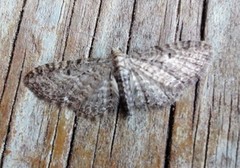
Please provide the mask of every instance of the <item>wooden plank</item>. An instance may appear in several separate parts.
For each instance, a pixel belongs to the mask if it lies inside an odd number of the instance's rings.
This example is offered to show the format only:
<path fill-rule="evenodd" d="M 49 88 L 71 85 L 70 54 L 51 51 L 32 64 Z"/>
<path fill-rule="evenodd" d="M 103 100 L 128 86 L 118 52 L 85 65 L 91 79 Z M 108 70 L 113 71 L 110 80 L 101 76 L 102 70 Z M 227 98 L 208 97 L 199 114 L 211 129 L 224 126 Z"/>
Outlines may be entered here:
<path fill-rule="evenodd" d="M 240 36 L 238 32 L 240 29 L 240 22 L 239 18 L 240 2 L 236 0 L 230 1 L 219 1 L 215 0 L 210 2 L 209 3 L 209 11 L 208 13 L 209 21 L 207 25 L 208 37 L 211 41 L 215 50 L 215 55 L 216 59 L 214 63 L 214 76 L 211 77 L 213 82 L 210 86 L 213 91 L 211 112 L 211 116 L 209 132 L 208 148 L 206 154 L 206 167 L 239 167 L 240 163 L 239 157 L 240 151 L 239 147 L 240 127 L 240 105 L 239 100 L 240 94 L 239 90 L 240 86 L 240 57 L 239 52 L 240 40 Z"/>
<path fill-rule="evenodd" d="M 236 46 L 239 46 L 239 36 L 236 35 L 232 36 L 235 31 L 239 30 L 239 23 L 238 15 L 233 15 L 230 13 L 238 13 L 239 9 L 239 2 L 235 1 L 222 2 L 215 0 L 216 1 L 205 2 L 203 10 L 206 16 L 206 25 L 203 38 L 208 39 L 213 46 L 215 59 L 213 65 L 210 69 L 209 74 L 205 79 L 205 81 L 200 81 L 198 89 L 194 92 L 197 94 L 195 106 L 192 110 L 194 116 L 192 122 L 187 122 L 186 126 L 182 123 L 186 122 L 185 114 L 182 113 L 183 109 L 176 110 L 176 116 L 173 131 L 173 144 L 170 165 L 173 167 L 181 166 L 185 167 L 189 165 L 193 167 L 239 167 L 239 122 L 239 81 L 240 59 Z M 191 114 L 189 114 L 186 118 L 191 118 Z M 193 153 L 190 155 L 185 155 L 188 153 Z M 182 101 L 177 104 L 181 105 Z M 182 117 L 178 119 L 180 115 Z"/>
<path fill-rule="evenodd" d="M 71 158 L 69 163 L 71 167 L 92 167 L 90 166 L 99 167 L 103 167 L 108 165 L 111 157 L 112 144 L 115 137 L 116 117 L 117 117 L 116 113 L 105 117 L 101 119 L 98 118 L 93 122 L 87 119 L 80 118 L 77 125 L 76 132 L 72 149 L 72 153 Z M 95 23 L 96 25 L 95 37 L 93 45 L 93 49 L 90 57 L 106 57 L 110 54 L 111 48 L 108 46 L 113 46 L 116 44 L 120 47 L 124 47 L 125 50 L 127 45 L 128 34 L 131 22 L 131 16 L 133 5 L 133 1 L 123 1 L 116 0 L 112 1 L 103 1 L 100 6 L 101 8 L 100 10 L 98 22 Z M 82 39 L 76 39 L 80 41 Z"/>
<path fill-rule="evenodd" d="M 26 1 L 26 4 L 18 0 L 13 9 L 10 1 L 2 0 L 0 9 L 3 3 L 15 20 L 9 21 L 5 10 L 1 10 L 1 21 L 5 23 L 5 27 L 0 27 L 1 32 L 13 32 L 0 35 L 8 40 L 1 44 L 1 62 L 3 66 L 1 73 L 0 90 L 2 97 L 0 106 L 1 163 L 2 167 L 169 167 L 239 167 L 240 163 L 239 141 L 240 129 L 239 122 L 240 102 L 239 90 L 240 82 L 240 58 L 238 49 L 240 44 L 239 32 L 239 2 L 235 0 L 226 2 L 215 0 L 209 2 L 205 0 L 200 1 L 196 0 L 190 1 L 153 0 L 148 2 L 141 0 L 134 1 L 106 0 L 85 1 L 81 0 L 63 1 L 55 0 L 50 2 L 45 0 L 37 1 Z M 180 101 L 174 106 L 156 111 L 136 112 L 127 117 L 123 117 L 123 111 L 106 115 L 93 121 L 82 117 L 76 118 L 75 114 L 66 108 L 59 108 L 37 99 L 21 82 L 24 74 L 35 66 L 50 62 L 85 57 L 109 57 L 111 47 L 119 47 L 125 52 L 130 54 L 135 50 L 140 51 L 155 45 L 181 40 L 190 40 L 206 39 L 213 45 L 215 60 L 206 77 L 200 80 L 195 86 L 191 87 Z M 19 29 L 16 38 L 13 34 Z M 13 45 L 8 44 L 16 39 Z M 22 11 L 19 16 L 18 11 Z"/>
<path fill-rule="evenodd" d="M 169 154 L 169 166 L 172 167 L 202 167 L 205 161 L 200 159 L 204 157 L 204 149 L 205 145 L 200 144 L 205 142 L 203 138 L 207 136 L 207 129 L 209 117 L 209 112 L 205 111 L 201 113 L 200 107 L 202 106 L 201 101 L 205 93 L 209 94 L 208 90 L 204 90 L 204 86 L 206 83 L 206 78 L 208 77 L 204 77 L 199 81 L 197 82 L 195 86 L 193 86 L 187 90 L 187 94 L 184 95 L 181 100 L 176 103 L 176 107 L 172 118 L 173 122 L 172 130 L 171 151 Z M 171 24 L 177 25 L 176 40 L 204 40 L 205 36 L 201 29 L 207 20 L 203 20 L 203 13 L 206 12 L 203 8 L 203 2 L 195 1 L 179 1 L 178 8 L 178 15 L 176 20 L 171 19 L 171 14 L 167 20 L 171 20 L 176 21 Z M 196 131 L 198 131 L 200 130 L 202 134 L 202 138 L 200 142 L 196 143 Z M 193 163 L 196 156 L 197 160 L 197 164 Z M 203 114 L 206 117 L 201 117 Z M 197 152 L 196 148 L 199 149 Z"/>
<path fill-rule="evenodd" d="M 168 108 L 158 111 L 137 111 L 133 113 L 125 119 L 120 117 L 117 121 L 115 137 L 113 143 L 111 159 L 111 167 L 163 167 L 165 163 L 165 154 L 167 138 L 168 129 L 169 109 Z M 134 10 L 131 22 L 130 32 L 129 36 L 131 37 L 128 43 L 128 48 L 123 50 L 130 53 L 134 50 L 143 50 L 152 46 L 158 45 L 159 39 L 161 33 L 158 27 L 163 27 L 164 12 L 166 7 L 166 1 L 151 1 L 148 3 L 142 0 L 138 0 L 140 1 L 136 1 L 133 7 Z"/>
<path fill-rule="evenodd" d="M 56 140 L 54 141 L 53 155 L 50 167 L 65 167 L 66 164 L 70 165 L 73 163 L 77 162 L 77 168 L 81 165 L 84 167 L 89 167 L 88 164 L 92 159 L 91 155 L 89 154 L 92 148 L 94 152 L 96 138 L 95 135 L 98 128 L 98 123 L 92 124 L 91 120 L 87 120 L 83 119 L 79 125 L 83 125 L 79 131 L 81 134 L 86 132 L 90 132 L 89 138 L 86 134 L 86 137 L 82 135 L 82 138 L 68 133 L 73 131 L 76 126 L 75 115 L 72 119 L 73 112 L 65 108 L 60 117 L 60 121 L 64 121 L 64 125 L 61 123 L 58 124 Z M 92 39 L 95 28 L 98 15 L 98 11 L 100 6 L 100 1 L 83 1 L 74 1 L 73 4 L 72 11 L 68 13 L 67 17 L 70 19 L 70 24 L 66 28 L 67 28 L 64 41 L 66 40 L 66 42 L 62 44 L 63 52 L 63 59 L 74 59 L 85 58 L 89 57 L 90 52 L 90 48 L 92 44 Z M 70 158 L 69 149 L 72 148 L 72 142 L 75 138 L 84 148 L 81 153 L 76 153 L 76 161 L 68 162 Z M 66 111 L 72 117 L 65 119 L 65 115 Z M 64 128 L 63 132 L 58 132 L 60 128 Z M 70 132 L 69 125 L 74 126 Z M 59 148 L 62 150 L 59 152 Z M 62 147 L 64 144 L 65 148 Z M 71 149 L 71 154 L 73 150 Z M 68 139 L 71 138 L 71 141 Z M 65 136 L 64 138 L 63 133 Z"/>
<path fill-rule="evenodd" d="M 59 164 L 65 161 L 65 166 L 68 156 L 69 142 L 71 139 L 71 133 L 68 129 L 72 130 L 73 124 L 74 114 L 63 113 L 64 115 L 59 115 L 59 109 L 55 106 L 49 106 L 44 102 L 39 100 L 23 85 L 22 80 L 24 74 L 35 66 L 46 63 L 55 59 L 57 60 L 61 59 L 62 54 L 59 54 L 62 50 L 58 48 L 64 40 L 58 39 L 58 36 L 64 37 L 65 29 L 65 25 L 69 25 L 69 19 L 65 18 L 72 7 L 73 2 L 67 3 L 55 0 L 57 1 L 27 1 L 21 19 L 22 20 L 19 31 L 16 43 L 9 74 L 8 82 L 13 85 L 6 85 L 5 94 L 9 97 L 8 99 L 4 98 L 3 102 L 9 106 L 12 105 L 13 111 L 7 109 L 3 109 L 4 106 L 1 106 L 1 111 L 9 110 L 7 112 L 12 114 L 12 118 L 10 123 L 10 131 L 6 142 L 6 146 L 3 157 L 2 166 L 5 167 L 47 167 L 51 162 L 52 157 L 57 159 L 56 152 L 53 152 L 53 148 L 59 151 L 61 148 L 54 144 L 55 136 L 57 143 L 59 137 L 56 133 L 56 128 L 59 128 L 57 132 L 65 133 L 66 137 L 61 141 L 61 145 L 66 147 L 61 151 L 61 158 L 64 159 L 59 161 Z M 18 89 L 17 97 L 11 93 L 17 89 Z M 19 84 L 19 88 L 13 87 L 17 85 L 17 81 Z M 11 101 L 16 101 L 11 105 Z M 63 124 L 58 127 L 58 123 Z M 61 121 L 65 118 L 65 122 Z"/>
<path fill-rule="evenodd" d="M 6 137 L 8 130 L 9 122 L 12 108 L 13 104 L 13 98 L 16 93 L 16 88 L 19 82 L 17 78 L 14 84 L 11 80 L 7 81 L 8 75 L 12 60 L 13 53 L 18 33 L 19 25 L 21 22 L 21 16 L 22 6 L 24 5 L 23 1 L 14 1 L 0 1 L 0 37 L 1 41 L 0 46 L 0 65 L 1 63 L 0 70 L 0 123 L 1 127 L 0 132 L 0 156 L 2 159 L 2 154 L 4 149 Z M 8 84 L 12 84 L 11 90 L 7 90 L 6 88 Z M 19 66 L 21 67 L 21 62 Z M 11 93 L 5 93 L 10 92 Z"/>

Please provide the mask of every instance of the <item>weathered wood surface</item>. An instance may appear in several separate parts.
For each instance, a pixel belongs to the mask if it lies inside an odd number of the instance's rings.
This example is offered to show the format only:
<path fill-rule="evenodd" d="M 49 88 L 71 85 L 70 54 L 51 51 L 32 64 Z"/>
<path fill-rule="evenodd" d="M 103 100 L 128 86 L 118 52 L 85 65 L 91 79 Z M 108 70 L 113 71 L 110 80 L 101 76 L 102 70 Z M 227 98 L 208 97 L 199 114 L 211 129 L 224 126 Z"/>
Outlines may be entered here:
<path fill-rule="evenodd" d="M 217 0 L 194 0 L 190 1 L 156 0 L 147 1 L 143 0 L 91 0 L 87 1 L 81 0 L 62 1 L 58 0 L 49 1 L 45 0 L 36 1 L 16 0 L 0 0 L 0 7 L 0 139 L 0 155 L 2 167 L 169 167 L 240 167 L 240 151 L 239 147 L 240 139 L 240 40 L 240 0 L 223 1 Z M 180 40 L 191 40 L 207 40 L 213 46 L 215 59 L 207 75 L 188 91 L 175 107 L 167 107 L 156 112 L 147 112 L 135 114 L 127 118 L 121 117 L 121 111 L 117 114 L 110 114 L 101 119 L 92 120 L 81 118 L 76 118 L 74 113 L 65 108 L 61 109 L 55 106 L 39 100 L 22 84 L 22 77 L 33 67 L 50 62 L 83 57 L 104 57 L 110 55 L 110 47 L 120 47 L 123 51 L 130 53 L 134 50 L 142 50 L 152 46 Z"/>

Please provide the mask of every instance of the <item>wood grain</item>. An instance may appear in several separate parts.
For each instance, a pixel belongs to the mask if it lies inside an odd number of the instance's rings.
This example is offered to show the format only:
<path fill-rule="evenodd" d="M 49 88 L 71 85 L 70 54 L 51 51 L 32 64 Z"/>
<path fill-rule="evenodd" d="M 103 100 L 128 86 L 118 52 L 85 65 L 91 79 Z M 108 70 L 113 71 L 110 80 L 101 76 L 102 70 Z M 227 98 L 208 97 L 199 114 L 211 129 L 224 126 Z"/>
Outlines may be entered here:
<path fill-rule="evenodd" d="M 49 1 L 43 0 L 24 1 L 20 0 L 13 1 L 1 0 L 0 5 L 0 64 L 0 149 L 1 167 L 240 167 L 240 161 L 240 88 L 240 34 L 240 2 L 236 0 L 225 1 L 215 0 L 194 0 L 190 1 L 152 0 L 147 2 L 143 0 L 131 0 L 127 1 L 119 0 L 91 0 L 87 1 L 79 0 L 62 1 L 58 0 Z M 127 53 L 143 50 L 156 45 L 172 42 L 179 40 L 207 40 L 214 48 L 214 61 L 207 74 L 192 87 L 188 89 L 187 93 L 173 106 L 155 111 L 134 114 L 125 118 L 122 111 L 92 121 L 81 117 L 76 117 L 74 113 L 66 108 L 60 108 L 37 99 L 22 83 L 23 76 L 34 67 L 40 65 L 51 62 L 72 59 L 94 57 L 108 57 L 112 47 L 118 47 Z"/>

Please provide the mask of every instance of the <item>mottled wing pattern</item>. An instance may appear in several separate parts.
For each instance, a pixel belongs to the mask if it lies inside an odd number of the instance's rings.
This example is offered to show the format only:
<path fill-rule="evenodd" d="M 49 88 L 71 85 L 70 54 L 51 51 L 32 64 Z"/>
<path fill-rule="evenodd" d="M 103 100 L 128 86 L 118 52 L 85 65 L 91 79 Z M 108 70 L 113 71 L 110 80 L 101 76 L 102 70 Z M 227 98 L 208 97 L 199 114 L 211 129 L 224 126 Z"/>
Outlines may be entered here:
<path fill-rule="evenodd" d="M 56 64 L 52 63 L 43 65 L 36 68 L 25 76 L 24 81 L 25 85 L 36 94 L 39 98 L 62 105 L 66 105 L 70 108 L 77 112 L 81 112 L 93 116 L 104 113 L 106 111 L 115 111 L 117 106 L 119 97 L 118 92 L 118 88 L 115 80 L 111 73 L 112 64 L 111 60 L 107 59 L 93 59 L 89 60 L 63 61 Z"/>
<path fill-rule="evenodd" d="M 184 89 L 188 86 L 195 83 L 210 61 L 211 57 L 211 47 L 204 42 L 198 42 L 186 41 L 184 42 L 179 42 L 172 44 L 168 44 L 162 47 L 154 47 L 147 51 L 140 53 L 136 53 L 129 56 L 124 54 L 117 50 L 113 50 L 114 60 L 114 64 L 116 68 L 115 73 L 116 79 L 120 81 L 119 90 L 123 92 L 119 95 L 126 105 L 125 106 L 131 111 L 134 106 L 141 109 L 144 104 L 146 104 L 150 107 L 161 107 L 167 104 L 171 104 L 176 101 L 176 99 L 180 97 Z"/>
<path fill-rule="evenodd" d="M 117 108 L 119 103 L 119 93 L 117 84 L 115 78 L 111 75 L 106 79 L 102 81 L 102 82 L 96 90 L 88 97 L 87 97 L 85 102 L 83 103 L 80 111 L 85 111 L 86 115 L 87 114 L 91 113 L 91 116 L 95 116 L 103 113 L 104 112 L 113 112 L 118 109 Z"/>
<path fill-rule="evenodd" d="M 195 83 L 210 62 L 211 56 L 211 47 L 204 42 L 195 42 L 187 41 L 185 42 L 178 42 L 173 44 L 169 44 L 162 47 L 155 47 L 144 52 L 127 55 L 118 50 L 113 49 L 112 58 L 106 59 L 97 59 L 69 61 L 64 61 L 57 64 L 47 64 L 36 68 L 27 74 L 24 80 L 25 84 L 39 97 L 48 101 L 66 105 L 75 111 L 84 113 L 91 116 L 102 114 L 107 111 L 111 112 L 116 110 L 118 106 L 120 97 L 120 103 L 124 106 L 126 111 L 131 112 L 135 110 L 135 107 L 141 109 L 146 105 L 149 107 L 161 107 L 167 104 L 171 104 L 177 100 L 181 95 L 184 89 L 188 86 Z"/>

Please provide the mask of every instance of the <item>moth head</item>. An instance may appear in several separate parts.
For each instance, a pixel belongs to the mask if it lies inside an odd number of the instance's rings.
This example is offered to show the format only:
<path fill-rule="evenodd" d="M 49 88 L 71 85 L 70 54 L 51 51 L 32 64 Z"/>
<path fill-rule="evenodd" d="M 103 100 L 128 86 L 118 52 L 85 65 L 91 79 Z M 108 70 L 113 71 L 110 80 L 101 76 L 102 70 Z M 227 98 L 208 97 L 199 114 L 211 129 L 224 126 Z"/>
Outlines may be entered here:
<path fill-rule="evenodd" d="M 125 54 L 118 48 L 112 48 L 111 52 L 113 56 L 113 57 L 124 56 Z"/>

